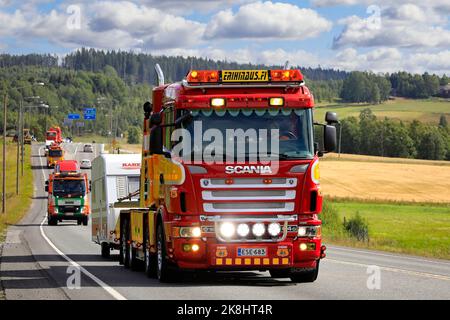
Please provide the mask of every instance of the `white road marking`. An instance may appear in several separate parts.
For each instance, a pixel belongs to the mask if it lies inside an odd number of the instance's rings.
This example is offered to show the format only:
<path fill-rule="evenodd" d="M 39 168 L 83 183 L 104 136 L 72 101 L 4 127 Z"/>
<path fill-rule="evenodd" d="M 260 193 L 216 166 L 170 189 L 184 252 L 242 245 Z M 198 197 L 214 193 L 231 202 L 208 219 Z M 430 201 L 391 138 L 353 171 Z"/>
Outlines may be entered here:
<path fill-rule="evenodd" d="M 376 252 L 377 251 L 366 251 L 349 248 L 336 247 L 329 245 L 331 246 L 327 246 L 329 250 L 338 250 L 342 251 L 360 253 L 373 255 L 391 257 L 395 258 L 399 258 L 409 260 L 414 260 L 419 262 L 423 262 L 439 264 L 448 265 L 450 266 L 450 262 L 444 261 L 429 260 L 418 257 L 401 256 L 392 254 Z"/>
<path fill-rule="evenodd" d="M 449 281 L 450 281 L 450 277 L 447 276 L 434 274 L 415 271 L 402 269 L 394 268 L 390 267 L 380 266 L 376 265 L 382 270 L 399 273 L 408 274 L 408 275 L 424 277 L 442 280 Z M 326 258 L 326 261 L 329 261 L 334 263 L 350 265 L 362 267 L 366 268 L 369 267 L 369 264 L 365 264 L 346 261 L 332 259 Z"/>
<path fill-rule="evenodd" d="M 73 266 L 77 268 L 92 280 L 95 282 L 111 295 L 113 297 L 117 300 L 128 300 L 124 296 L 101 280 L 76 262 L 71 259 L 60 250 L 56 246 L 47 236 L 45 233 L 43 226 L 48 217 L 45 216 L 40 225 L 40 232 L 42 236 L 53 249 L 62 257 L 66 260 Z M 42 166 L 41 155 L 41 148 L 38 149 L 39 155 L 39 160 L 41 167 L 42 174 L 45 182 L 45 172 Z"/>

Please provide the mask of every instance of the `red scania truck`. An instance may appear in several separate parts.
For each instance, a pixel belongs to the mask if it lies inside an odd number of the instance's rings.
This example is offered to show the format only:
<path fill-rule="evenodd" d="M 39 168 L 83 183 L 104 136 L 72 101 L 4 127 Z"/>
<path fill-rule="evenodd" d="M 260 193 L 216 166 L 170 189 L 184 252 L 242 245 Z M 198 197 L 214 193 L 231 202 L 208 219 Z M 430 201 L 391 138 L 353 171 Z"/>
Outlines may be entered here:
<path fill-rule="evenodd" d="M 336 113 L 326 113 L 326 124 L 315 123 L 313 119 L 314 100 L 299 70 L 191 70 L 183 81 L 171 84 L 164 84 L 162 72 L 158 67 L 160 83 L 153 91 L 152 103 L 144 104 L 144 121 L 139 203 L 135 209 L 129 209 L 131 203 L 122 206 L 129 208 L 121 211 L 115 229 L 109 231 L 120 244 L 120 262 L 131 268 L 143 267 L 149 276 L 155 276 L 161 281 L 178 281 L 182 270 L 267 270 L 275 278 L 289 278 L 294 282 L 312 282 L 317 278 L 320 259 L 325 257 L 325 248 L 321 241 L 321 222 L 319 215 L 322 209 L 322 199 L 319 180 L 319 156 L 336 148 Z M 269 139 L 277 148 L 265 153 L 273 159 L 268 162 L 260 157 L 261 149 L 251 149 L 249 144 L 263 139 L 249 134 L 250 130 L 264 133 L 269 130 L 275 132 Z M 314 125 L 323 126 L 323 141 L 319 144 L 314 139 Z M 221 146 L 210 147 L 213 140 L 226 136 Z M 231 140 L 227 130 L 235 130 Z M 240 142 L 237 132 L 244 135 Z M 179 153 L 180 145 L 187 147 Z M 120 202 L 114 205 L 120 208 Z"/>

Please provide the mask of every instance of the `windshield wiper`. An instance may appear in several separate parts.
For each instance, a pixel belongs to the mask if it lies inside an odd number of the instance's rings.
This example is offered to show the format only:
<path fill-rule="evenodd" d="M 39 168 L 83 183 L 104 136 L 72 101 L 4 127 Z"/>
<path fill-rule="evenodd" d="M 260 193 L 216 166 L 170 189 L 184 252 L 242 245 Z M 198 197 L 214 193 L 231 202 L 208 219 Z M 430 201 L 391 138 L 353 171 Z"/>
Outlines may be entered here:
<path fill-rule="evenodd" d="M 288 160 L 293 159 L 291 160 L 300 159 L 304 159 L 308 157 L 290 156 L 286 154 L 268 153 L 263 156 L 268 157 L 269 161 L 270 160 L 275 157 L 282 160 Z M 254 153 L 245 153 L 245 157 L 248 158 L 251 156 L 253 156 L 256 154 Z M 255 155 L 259 156 L 257 157 L 260 158 L 260 155 L 258 154 Z"/>

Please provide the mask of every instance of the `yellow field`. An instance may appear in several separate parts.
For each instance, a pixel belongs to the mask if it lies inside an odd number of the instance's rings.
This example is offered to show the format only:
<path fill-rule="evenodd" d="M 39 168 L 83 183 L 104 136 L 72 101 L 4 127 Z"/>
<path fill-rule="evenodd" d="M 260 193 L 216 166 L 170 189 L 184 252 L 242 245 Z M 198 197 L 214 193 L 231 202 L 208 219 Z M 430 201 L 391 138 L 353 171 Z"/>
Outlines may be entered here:
<path fill-rule="evenodd" d="M 323 158 L 320 165 L 322 190 L 324 195 L 339 198 L 363 199 L 368 200 L 431 203 L 450 203 L 450 162 L 376 157 L 353 155 L 341 155 L 340 159 L 336 154 L 330 154 Z"/>

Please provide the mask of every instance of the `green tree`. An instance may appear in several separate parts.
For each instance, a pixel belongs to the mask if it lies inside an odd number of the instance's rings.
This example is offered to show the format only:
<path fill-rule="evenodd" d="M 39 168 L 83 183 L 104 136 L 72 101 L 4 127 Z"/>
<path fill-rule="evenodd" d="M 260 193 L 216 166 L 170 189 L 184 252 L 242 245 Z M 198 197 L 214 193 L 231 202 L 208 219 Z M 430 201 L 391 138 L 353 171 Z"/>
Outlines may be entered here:
<path fill-rule="evenodd" d="M 127 132 L 127 142 L 130 144 L 138 144 L 140 141 L 140 135 L 141 133 L 139 128 L 135 126 L 130 126 Z"/>
<path fill-rule="evenodd" d="M 420 142 L 418 150 L 418 154 L 419 158 L 424 159 L 428 159 L 441 160 L 445 159 L 447 152 L 447 144 L 442 135 L 436 128 L 429 128 L 423 135 Z"/>

